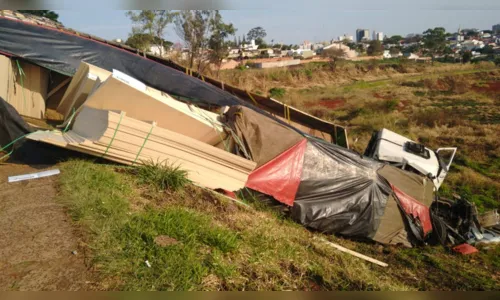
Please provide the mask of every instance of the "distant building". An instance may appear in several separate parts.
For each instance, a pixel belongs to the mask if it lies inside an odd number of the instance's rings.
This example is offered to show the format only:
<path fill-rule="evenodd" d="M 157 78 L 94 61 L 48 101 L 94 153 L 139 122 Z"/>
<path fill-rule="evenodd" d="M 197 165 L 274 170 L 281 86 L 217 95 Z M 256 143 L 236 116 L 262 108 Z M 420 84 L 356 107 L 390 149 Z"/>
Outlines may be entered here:
<path fill-rule="evenodd" d="M 356 38 L 357 42 L 362 42 L 364 40 L 368 40 L 371 38 L 369 37 L 370 33 L 368 29 L 357 29 L 356 32 Z"/>
<path fill-rule="evenodd" d="M 464 42 L 461 44 L 462 48 L 462 49 L 470 51 L 478 49 L 484 48 L 485 45 L 483 41 L 472 39 L 473 40 L 468 40 Z"/>
<path fill-rule="evenodd" d="M 258 45 L 255 44 L 255 40 L 251 40 L 250 44 L 244 44 L 240 46 L 241 49 L 249 51 L 254 51 L 258 49 Z"/>
<path fill-rule="evenodd" d="M 492 28 L 492 32 L 495 34 L 500 33 L 500 24 L 495 24 L 497 25 L 493 25 Z"/>
<path fill-rule="evenodd" d="M 343 36 L 339 36 L 338 39 L 338 41 L 347 41 L 351 42 L 355 40 L 354 39 L 353 36 L 344 34 Z"/>
<path fill-rule="evenodd" d="M 382 41 L 384 40 L 384 36 L 383 32 L 377 32 L 375 35 L 375 36 L 374 40 Z"/>

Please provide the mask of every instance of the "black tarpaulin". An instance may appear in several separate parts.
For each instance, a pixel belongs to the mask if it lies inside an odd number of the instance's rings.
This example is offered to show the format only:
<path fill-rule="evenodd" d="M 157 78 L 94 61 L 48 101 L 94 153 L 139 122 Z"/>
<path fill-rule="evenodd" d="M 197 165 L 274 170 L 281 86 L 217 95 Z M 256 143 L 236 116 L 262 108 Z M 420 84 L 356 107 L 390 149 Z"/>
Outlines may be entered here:
<path fill-rule="evenodd" d="M 55 29 L 0 17 L 0 51 L 9 54 L 20 57 L 43 67 L 73 77 L 81 60 L 109 71 L 116 69 L 142 81 L 147 85 L 171 94 L 188 98 L 208 104 L 220 106 L 241 104 L 246 105 L 244 101 L 218 88 L 179 71 L 133 53 L 93 40 L 80 36 L 75 35 Z"/>
<path fill-rule="evenodd" d="M 21 137 L 31 132 L 32 130 L 30 126 L 25 122 L 13 106 L 6 102 L 4 99 L 0 97 L 0 149 L 5 147 L 12 142 Z M 9 151 L 14 148 L 19 144 L 15 143 L 11 146 L 7 147 L 4 151 Z"/>
<path fill-rule="evenodd" d="M 384 164 L 362 157 L 356 153 L 338 146 L 313 139 L 309 139 L 304 158 L 300 184 L 292 209 L 292 216 L 295 220 L 308 227 L 326 233 L 335 233 L 355 237 L 363 237 L 370 238 L 374 236 L 377 230 L 384 212 L 388 196 L 391 194 L 391 189 L 385 181 L 376 173 Z"/>

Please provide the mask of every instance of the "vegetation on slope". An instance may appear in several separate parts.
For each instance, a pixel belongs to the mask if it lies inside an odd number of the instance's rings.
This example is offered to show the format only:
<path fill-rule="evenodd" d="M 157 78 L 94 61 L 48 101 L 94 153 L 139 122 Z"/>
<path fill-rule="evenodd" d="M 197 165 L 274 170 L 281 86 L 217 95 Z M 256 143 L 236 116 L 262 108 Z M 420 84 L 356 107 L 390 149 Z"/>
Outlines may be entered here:
<path fill-rule="evenodd" d="M 155 185 L 167 178 L 183 176 L 173 169 L 171 174 L 164 169 L 157 170 L 159 175 L 151 176 L 155 168 L 150 166 L 146 174 L 130 168 L 96 164 L 90 161 L 74 160 L 61 164 L 60 199 L 82 231 L 87 244 L 85 253 L 89 253 L 91 266 L 95 273 L 95 289 L 103 290 L 400 290 L 490 290 L 499 288 L 499 249 L 489 249 L 472 256 L 457 256 L 440 247 L 407 249 L 381 246 L 366 242 L 361 243 L 311 232 L 255 200 L 248 199 L 246 206 L 190 185 L 175 185 L 178 191 L 158 189 Z M 388 263 L 389 268 L 383 268 L 335 250 L 327 245 L 316 241 L 315 237 L 325 238 Z"/>
<path fill-rule="evenodd" d="M 400 61 L 379 62 L 345 63 L 340 71 L 332 72 L 318 64 L 306 65 L 296 69 L 276 69 L 244 71 L 238 77 L 233 74 L 238 71 L 228 71 L 228 83 L 232 77 L 235 84 L 251 85 L 255 88 L 264 90 L 270 86 L 283 89 L 281 101 L 317 116 L 347 126 L 351 146 L 362 154 L 373 131 L 387 128 L 410 138 L 421 142 L 434 149 L 441 147 L 459 147 L 452 169 L 440 191 L 443 196 L 449 196 L 453 193 L 457 193 L 474 202 L 481 211 L 500 208 L 500 141 L 497 137 L 500 127 L 500 71 L 491 64 L 486 63 L 465 65 L 434 64 L 436 66 Z M 301 75 L 308 70 L 313 70 L 310 81 Z"/>

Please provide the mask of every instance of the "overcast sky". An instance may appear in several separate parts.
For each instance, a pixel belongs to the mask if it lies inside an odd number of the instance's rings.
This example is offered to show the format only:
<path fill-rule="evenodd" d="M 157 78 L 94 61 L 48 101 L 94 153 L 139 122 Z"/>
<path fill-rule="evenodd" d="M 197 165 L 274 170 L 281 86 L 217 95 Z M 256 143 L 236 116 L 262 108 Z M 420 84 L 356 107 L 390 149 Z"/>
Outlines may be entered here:
<path fill-rule="evenodd" d="M 233 23 L 237 29 L 237 36 L 245 35 L 252 27 L 261 26 L 267 31 L 266 40 L 291 44 L 297 44 L 306 40 L 316 42 L 332 39 L 344 34 L 355 35 L 356 28 L 363 28 L 380 31 L 389 36 L 396 34 L 421 33 L 431 27 L 442 26 L 452 33 L 460 27 L 465 28 L 491 29 L 492 25 L 500 23 L 500 0 L 442 0 L 398 1 L 380 0 L 376 1 L 366 0 L 351 0 L 345 5 L 332 0 L 290 0 L 286 1 L 252 0 L 250 4 L 244 2 L 234 5 L 235 1 L 226 1 L 225 6 L 216 8 L 233 8 L 233 10 L 221 10 L 224 21 Z M 60 16 L 60 21 L 67 27 L 108 39 L 126 39 L 131 31 L 132 24 L 125 14 L 125 10 L 112 10 L 120 6 L 114 5 L 112 0 L 103 5 L 103 0 L 82 0 L 79 5 L 68 10 L 57 10 Z M 166 33 L 166 38 L 174 42 L 180 41 L 172 26 Z"/>

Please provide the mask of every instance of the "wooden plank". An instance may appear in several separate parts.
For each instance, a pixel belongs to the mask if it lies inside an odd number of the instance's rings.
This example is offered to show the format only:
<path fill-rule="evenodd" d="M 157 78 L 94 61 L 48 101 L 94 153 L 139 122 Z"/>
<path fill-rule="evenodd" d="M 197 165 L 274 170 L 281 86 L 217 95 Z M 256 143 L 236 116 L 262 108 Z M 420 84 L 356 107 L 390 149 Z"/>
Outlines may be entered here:
<path fill-rule="evenodd" d="M 11 79 L 11 65 L 10 60 L 7 56 L 0 55 L 0 97 L 6 101 L 8 101 L 8 92 L 9 82 Z"/>
<path fill-rule="evenodd" d="M 8 85 L 8 102 L 16 108 L 20 115 L 39 119 L 43 119 L 45 115 L 47 93 L 49 74 L 48 70 L 26 62 L 11 60 L 11 74 Z M 25 75 L 21 75 L 21 69 L 24 74 Z"/>
<path fill-rule="evenodd" d="M 117 113 L 84 107 L 76 119 L 74 127 L 75 132 L 71 131 L 64 134 L 57 132 L 38 132 L 29 138 L 100 157 L 130 165 L 137 159 L 137 163 L 149 160 L 179 164 L 181 168 L 188 171 L 188 177 L 194 182 L 211 189 L 221 188 L 232 191 L 240 189 L 244 187 L 250 173 L 255 167 L 255 163 L 196 140 L 162 128 L 156 127 L 151 131 L 151 125 L 126 116 L 121 116 Z M 143 148 L 144 142 L 150 131 L 154 133 L 149 135 L 148 140 Z M 116 128 L 120 120 L 120 125 L 118 131 Z M 82 133 L 86 136 L 80 136 L 77 132 Z"/>
<path fill-rule="evenodd" d="M 346 248 L 337 244 L 333 243 L 322 238 L 318 238 L 316 237 L 314 238 L 340 251 L 346 253 L 378 265 L 383 267 L 387 267 L 389 265 L 388 264 L 375 259 L 362 254 Z"/>
<path fill-rule="evenodd" d="M 71 78 L 69 77 L 63 81 L 49 92 L 47 96 L 47 98 L 49 98 L 59 91 L 62 88 L 68 84 L 71 80 Z"/>
<path fill-rule="evenodd" d="M 127 112 L 127 115 L 138 120 L 145 121 L 149 121 L 156 120 L 159 127 L 166 128 L 211 145 L 218 144 L 224 136 L 222 125 L 217 119 L 217 114 L 199 109 L 192 108 L 186 104 L 173 99 L 167 95 L 162 95 L 159 91 L 148 88 L 143 89 L 134 87 L 124 82 L 113 75 L 106 80 L 87 100 L 83 105 L 87 107 L 106 110 L 118 110 Z"/>

